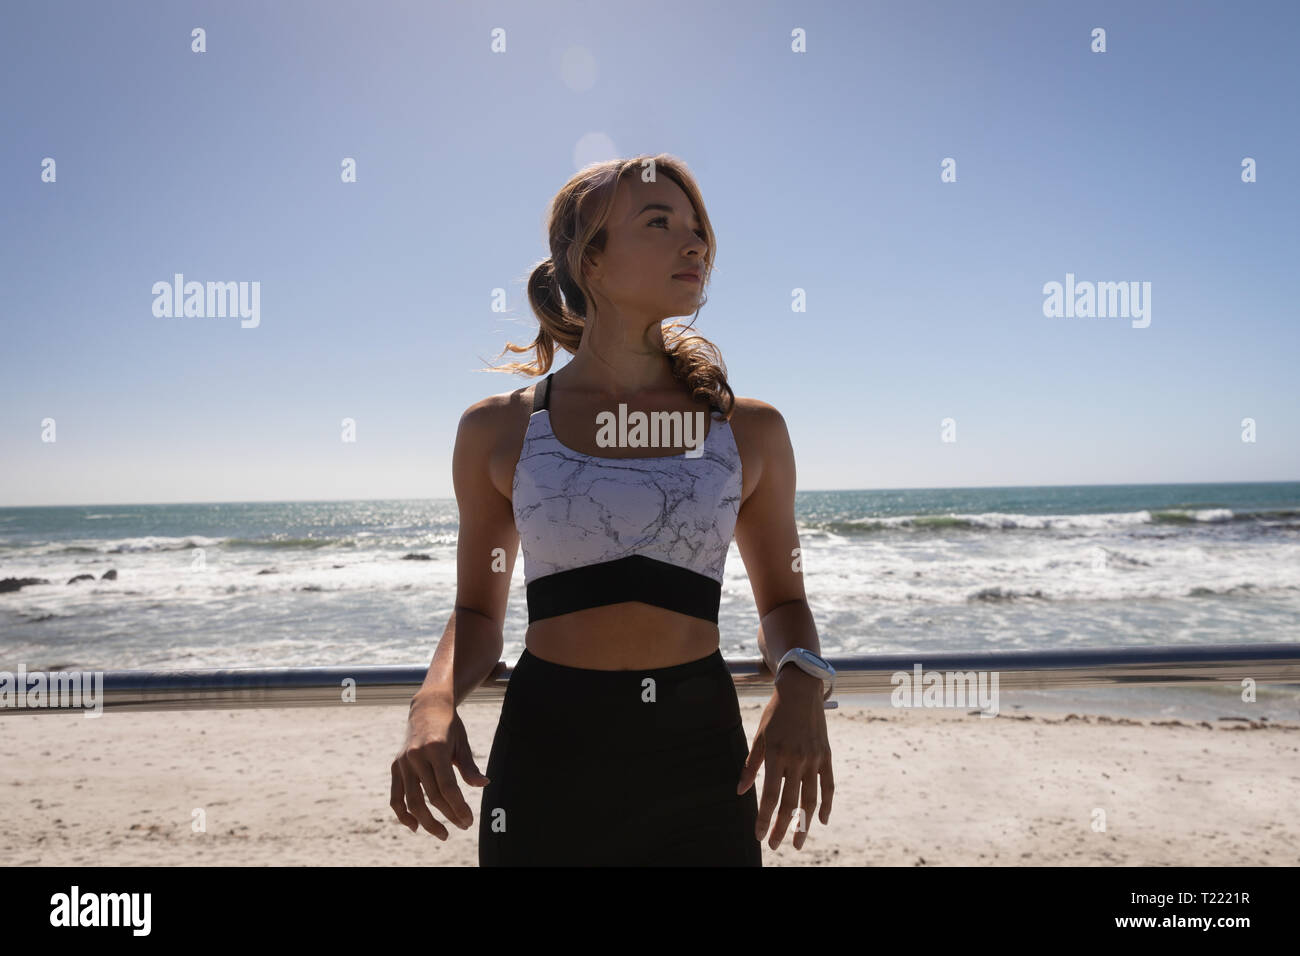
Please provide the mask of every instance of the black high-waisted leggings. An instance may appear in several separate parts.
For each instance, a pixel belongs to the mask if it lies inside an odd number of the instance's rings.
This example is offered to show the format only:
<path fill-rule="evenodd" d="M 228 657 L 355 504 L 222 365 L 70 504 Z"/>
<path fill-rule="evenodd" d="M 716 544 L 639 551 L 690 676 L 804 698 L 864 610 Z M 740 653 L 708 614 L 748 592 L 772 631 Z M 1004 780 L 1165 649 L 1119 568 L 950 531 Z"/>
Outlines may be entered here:
<path fill-rule="evenodd" d="M 666 668 L 614 671 L 575 668 L 546 661 L 524 650 L 509 679 L 486 771 L 492 782 L 483 789 L 479 818 L 479 865 L 647 866 L 652 865 L 761 866 L 761 845 L 756 836 L 757 784 L 739 796 L 735 791 L 749 750 L 734 684 L 720 651 L 698 660 Z"/>

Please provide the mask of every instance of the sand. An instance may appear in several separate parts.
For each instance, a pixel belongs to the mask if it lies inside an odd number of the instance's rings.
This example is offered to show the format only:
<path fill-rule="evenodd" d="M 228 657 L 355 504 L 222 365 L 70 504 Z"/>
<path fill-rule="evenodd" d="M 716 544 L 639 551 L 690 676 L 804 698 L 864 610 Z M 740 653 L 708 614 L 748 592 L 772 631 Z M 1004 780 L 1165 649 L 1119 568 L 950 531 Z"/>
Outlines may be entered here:
<path fill-rule="evenodd" d="M 1004 714 L 991 719 L 955 710 L 846 707 L 827 713 L 837 787 L 830 824 L 815 823 L 803 849 L 764 847 L 764 865 L 1187 865 L 1242 866 L 1300 864 L 1300 824 L 1293 810 L 1300 777 L 1300 724 L 1290 722 L 1155 720 L 1048 712 Z M 468 831 L 452 826 L 448 842 L 401 826 L 388 806 L 391 762 L 403 740 L 405 707 L 372 706 L 109 714 L 95 720 L 68 714 L 0 716 L 0 853 L 9 865 L 476 865 L 480 789 L 461 784 L 476 821 Z M 480 769 L 484 770 L 500 704 L 465 704 L 461 710 Z M 750 741 L 761 713 L 761 700 L 740 701 Z M 206 832 L 194 832 L 191 822 L 198 807 L 205 813 Z"/>

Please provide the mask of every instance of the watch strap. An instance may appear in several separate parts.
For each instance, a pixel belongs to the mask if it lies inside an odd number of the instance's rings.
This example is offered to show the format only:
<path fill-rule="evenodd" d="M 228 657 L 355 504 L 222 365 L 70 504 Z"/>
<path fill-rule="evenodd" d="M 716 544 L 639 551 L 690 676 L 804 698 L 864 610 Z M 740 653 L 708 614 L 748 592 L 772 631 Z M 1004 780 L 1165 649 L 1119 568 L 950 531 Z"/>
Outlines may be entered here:
<path fill-rule="evenodd" d="M 827 684 L 826 692 L 823 696 L 823 701 L 829 701 L 834 689 L 834 672 L 827 661 L 827 665 L 831 672 L 829 676 L 820 673 L 813 669 L 814 665 L 807 664 L 799 651 L 808 651 L 803 648 L 791 648 L 782 658 L 778 664 L 773 676 L 775 678 L 786 664 L 793 663 L 806 673 L 819 679 Z M 826 706 L 830 708 L 838 707 L 836 703 L 832 702 Z"/>

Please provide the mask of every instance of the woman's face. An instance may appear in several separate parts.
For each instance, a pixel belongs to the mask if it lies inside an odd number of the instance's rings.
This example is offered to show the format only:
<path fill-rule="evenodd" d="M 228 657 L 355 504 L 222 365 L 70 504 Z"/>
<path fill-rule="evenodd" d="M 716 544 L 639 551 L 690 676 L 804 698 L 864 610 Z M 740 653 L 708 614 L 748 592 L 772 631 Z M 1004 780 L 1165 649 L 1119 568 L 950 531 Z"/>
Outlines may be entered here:
<path fill-rule="evenodd" d="M 596 265 L 587 267 L 588 284 L 596 295 L 598 308 L 606 300 L 620 313 L 658 322 L 670 317 L 694 314 L 699 306 L 703 282 L 674 277 L 683 272 L 696 271 L 703 278 L 706 245 L 703 229 L 685 192 L 670 177 L 659 175 L 656 182 L 646 183 L 634 175 L 619 183 L 612 212 L 606 227 L 605 251 L 591 251 Z"/>

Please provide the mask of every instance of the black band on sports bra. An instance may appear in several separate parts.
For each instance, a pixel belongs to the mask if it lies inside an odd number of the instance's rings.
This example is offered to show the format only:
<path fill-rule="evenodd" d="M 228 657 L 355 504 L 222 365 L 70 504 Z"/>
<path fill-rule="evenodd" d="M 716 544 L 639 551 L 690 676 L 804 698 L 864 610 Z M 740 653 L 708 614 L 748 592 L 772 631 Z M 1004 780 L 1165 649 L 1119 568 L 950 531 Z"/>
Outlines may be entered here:
<path fill-rule="evenodd" d="M 535 579 L 525 586 L 529 623 L 583 609 L 625 602 L 639 602 L 667 609 L 717 624 L 720 610 L 721 583 L 708 576 L 684 567 L 642 555 L 634 555 L 557 572 Z"/>
<path fill-rule="evenodd" d="M 535 413 L 540 410 L 549 408 L 550 383 L 554 373 L 550 373 L 544 380 L 535 387 L 533 399 L 533 412 Z"/>

